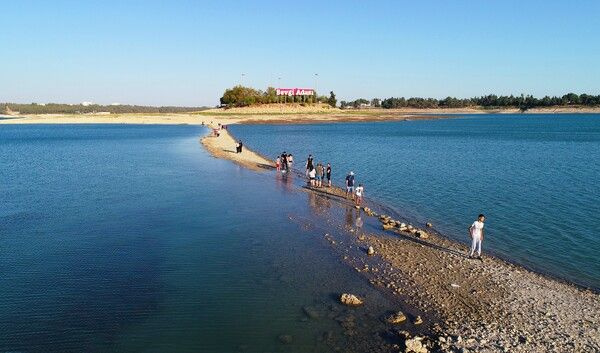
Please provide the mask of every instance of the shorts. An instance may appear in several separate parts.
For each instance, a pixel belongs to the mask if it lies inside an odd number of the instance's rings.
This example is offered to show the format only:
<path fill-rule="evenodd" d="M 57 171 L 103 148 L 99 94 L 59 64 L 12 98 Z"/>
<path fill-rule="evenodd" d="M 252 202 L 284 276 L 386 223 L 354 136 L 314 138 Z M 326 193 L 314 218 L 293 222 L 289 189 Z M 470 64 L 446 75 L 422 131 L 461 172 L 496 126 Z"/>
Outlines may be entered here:
<path fill-rule="evenodd" d="M 327 179 L 328 181 L 331 180 L 331 174 L 327 174 Z"/>
<path fill-rule="evenodd" d="M 315 178 L 319 181 L 322 181 L 323 179 L 323 177 L 322 176 L 318 176 Z"/>
<path fill-rule="evenodd" d="M 308 179 L 312 180 L 315 180 L 315 177 L 311 177 Z"/>
<path fill-rule="evenodd" d="M 346 189 L 347 192 L 354 192 L 354 186 L 347 186 Z"/>

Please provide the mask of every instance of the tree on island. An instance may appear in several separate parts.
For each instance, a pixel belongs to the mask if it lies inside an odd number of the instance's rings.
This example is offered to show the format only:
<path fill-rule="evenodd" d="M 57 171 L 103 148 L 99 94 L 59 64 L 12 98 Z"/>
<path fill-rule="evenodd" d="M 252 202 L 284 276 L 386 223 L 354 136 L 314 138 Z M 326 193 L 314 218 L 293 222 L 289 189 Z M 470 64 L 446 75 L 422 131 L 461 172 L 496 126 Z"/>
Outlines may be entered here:
<path fill-rule="evenodd" d="M 328 104 L 332 107 L 336 107 L 337 101 L 336 97 L 333 91 L 330 91 L 330 96 L 328 100 Z"/>

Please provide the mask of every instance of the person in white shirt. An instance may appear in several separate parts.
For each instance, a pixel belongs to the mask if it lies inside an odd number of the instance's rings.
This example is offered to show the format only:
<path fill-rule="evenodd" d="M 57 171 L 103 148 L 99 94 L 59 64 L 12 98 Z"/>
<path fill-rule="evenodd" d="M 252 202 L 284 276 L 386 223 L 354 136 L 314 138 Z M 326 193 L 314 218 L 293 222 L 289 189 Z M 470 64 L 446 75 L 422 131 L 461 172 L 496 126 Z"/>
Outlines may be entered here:
<path fill-rule="evenodd" d="M 364 192 L 364 188 L 362 184 L 359 184 L 359 185 L 356 189 L 355 193 L 356 197 L 355 202 L 357 206 L 359 206 L 361 205 Z"/>
<path fill-rule="evenodd" d="M 476 220 L 469 228 L 469 233 L 472 239 L 471 251 L 470 252 L 469 257 L 473 257 L 477 247 L 478 256 L 477 258 L 481 259 L 481 244 L 484 238 L 484 225 L 485 217 L 483 214 L 479 214 L 477 222 Z"/>
<path fill-rule="evenodd" d="M 311 188 L 316 186 L 316 180 L 315 182 L 316 175 L 316 171 L 314 167 L 308 172 L 309 179 Z"/>

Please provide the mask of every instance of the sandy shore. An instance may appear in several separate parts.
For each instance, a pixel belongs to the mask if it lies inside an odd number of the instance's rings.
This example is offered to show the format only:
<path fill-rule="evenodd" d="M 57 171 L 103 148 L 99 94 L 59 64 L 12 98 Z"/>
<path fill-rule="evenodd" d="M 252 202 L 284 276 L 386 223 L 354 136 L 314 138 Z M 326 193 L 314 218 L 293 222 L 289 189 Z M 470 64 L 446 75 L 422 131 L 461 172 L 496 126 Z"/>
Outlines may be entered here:
<path fill-rule="evenodd" d="M 400 220 L 391 227 L 389 219 L 379 220 L 376 213 L 361 210 L 362 216 L 385 224 L 387 229 L 375 234 L 366 232 L 347 226 L 348 239 L 334 241 L 328 234 L 324 235 L 345 261 L 374 285 L 432 317 L 440 317 L 439 322 L 425 323 L 433 334 L 416 338 L 426 351 L 453 352 L 600 352 L 600 294 L 530 271 L 492 256 L 484 256 L 483 261 L 467 258 L 465 246 L 436 233 L 433 226 L 415 225 L 413 231 L 399 229 Z M 202 142 L 214 156 L 228 159 L 256 170 L 273 163 L 246 148 L 244 153 L 237 155 L 224 150 L 234 149 L 235 140 L 226 132 L 218 138 L 205 137 Z M 344 199 L 341 188 L 304 189 L 317 196 L 339 201 L 340 207 L 351 207 L 351 201 Z M 394 332 L 408 341 L 416 339 L 399 327 Z M 374 248 L 375 256 L 368 256 L 365 250 L 370 246 Z M 403 352 L 405 347 L 397 347 Z"/>
<path fill-rule="evenodd" d="M 342 110 L 326 106 L 285 106 L 276 104 L 267 106 L 225 109 L 214 109 L 193 113 L 165 114 L 81 114 L 77 115 L 61 114 L 22 115 L 6 116 L 0 120 L 0 124 L 187 124 L 194 125 L 211 124 L 215 126 L 219 123 L 227 125 L 240 123 L 249 124 L 290 124 L 344 122 L 387 121 L 422 120 L 434 119 L 453 118 L 461 114 L 516 114 L 521 113 L 516 109 L 492 110 L 476 108 L 420 109 L 405 108 L 401 109 L 354 109 Z M 583 113 L 600 113 L 600 107 L 593 108 L 561 107 L 559 108 L 538 108 L 529 110 L 524 114 L 560 114 Z"/>

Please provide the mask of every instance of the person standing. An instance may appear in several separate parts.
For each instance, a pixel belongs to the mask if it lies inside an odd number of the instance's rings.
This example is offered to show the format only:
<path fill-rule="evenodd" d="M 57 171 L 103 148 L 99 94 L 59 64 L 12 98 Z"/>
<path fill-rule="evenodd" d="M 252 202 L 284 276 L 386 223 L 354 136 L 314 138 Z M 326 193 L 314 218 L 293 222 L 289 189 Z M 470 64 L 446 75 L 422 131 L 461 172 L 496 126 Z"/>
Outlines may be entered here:
<path fill-rule="evenodd" d="M 321 162 L 320 161 L 317 165 L 316 170 L 317 183 L 317 187 L 322 187 L 322 184 L 324 176 L 324 168 Z"/>
<path fill-rule="evenodd" d="M 289 170 L 291 170 L 293 166 L 294 161 L 293 159 L 293 155 L 290 153 L 287 157 L 287 162 Z"/>
<path fill-rule="evenodd" d="M 327 181 L 328 183 L 328 187 L 331 187 L 331 168 L 330 163 L 327 163 L 326 172 Z"/>
<path fill-rule="evenodd" d="M 241 140 L 239 142 L 239 153 L 242 153 L 243 149 L 243 144 Z"/>
<path fill-rule="evenodd" d="M 314 169 L 313 160 L 313 158 L 311 154 L 309 154 L 309 155 L 306 162 L 306 173 L 308 177 L 308 173 L 313 169 Z"/>
<path fill-rule="evenodd" d="M 285 151 L 284 151 L 281 156 L 282 170 L 282 172 L 286 172 L 288 168 L 287 159 L 287 155 Z"/>
<path fill-rule="evenodd" d="M 362 184 L 358 184 L 360 185 L 356 188 L 355 194 L 356 196 L 355 203 L 358 207 L 359 206 L 361 205 L 364 193 L 364 188 Z"/>
<path fill-rule="evenodd" d="M 346 197 L 351 196 L 354 194 L 354 175 L 353 171 L 350 171 L 345 180 L 346 184 Z"/>
<path fill-rule="evenodd" d="M 478 254 L 477 258 L 481 259 L 481 244 L 484 238 L 484 225 L 485 217 L 483 214 L 479 214 L 478 218 L 469 228 L 469 233 L 472 239 L 471 252 L 470 250 L 469 258 L 473 257 L 476 249 Z"/>
<path fill-rule="evenodd" d="M 308 173 L 309 178 L 311 187 L 315 187 L 315 182 L 316 172 L 315 168 L 312 168 Z"/>
<path fill-rule="evenodd" d="M 280 156 L 277 156 L 276 161 L 276 171 L 280 171 L 281 169 L 281 160 Z"/>

